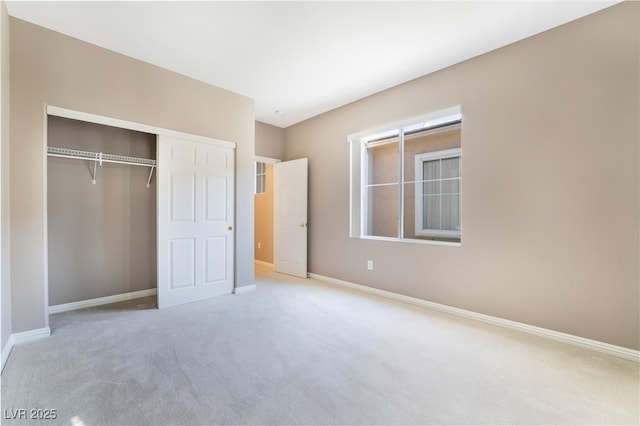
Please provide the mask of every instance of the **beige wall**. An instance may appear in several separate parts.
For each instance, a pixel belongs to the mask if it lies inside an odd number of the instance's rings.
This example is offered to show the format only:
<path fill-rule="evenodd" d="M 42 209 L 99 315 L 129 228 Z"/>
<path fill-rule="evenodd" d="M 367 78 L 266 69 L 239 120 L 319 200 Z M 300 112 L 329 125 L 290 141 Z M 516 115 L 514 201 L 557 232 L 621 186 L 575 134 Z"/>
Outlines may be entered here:
<path fill-rule="evenodd" d="M 90 169 L 92 162 L 56 157 L 47 157 L 48 227 L 48 268 L 49 306 L 132 292 L 157 287 L 156 210 L 156 179 L 151 179 L 150 188 L 146 187 L 150 168 L 105 163 L 97 168 L 96 184 L 92 184 Z M 145 158 L 155 159 L 156 135 L 50 116 L 48 122 L 48 145 L 59 147 Z"/>
<path fill-rule="evenodd" d="M 626 2 L 528 39 L 380 93 L 286 129 L 286 159 L 308 157 L 313 165 L 310 169 L 309 268 L 311 272 L 440 303 L 639 350 L 639 311 L 640 207 L 639 145 L 640 3 Z M 463 107 L 462 140 L 463 152 L 462 214 L 463 240 L 460 247 L 349 239 L 349 152 L 347 135 L 456 105 Z M 366 271 L 366 260 L 374 260 L 374 272 Z"/>
<path fill-rule="evenodd" d="M 44 108 L 46 104 L 229 141 L 236 142 L 236 286 L 253 284 L 253 216 L 254 142 L 255 120 L 252 100 L 180 75 L 12 18 L 11 23 L 11 179 L 14 184 L 11 191 L 12 321 L 14 333 L 48 326 L 48 319 L 45 312 L 47 295 L 45 242 L 46 238 L 45 121 Z"/>
<path fill-rule="evenodd" d="M 256 121 L 255 124 L 255 155 L 260 156 L 278 159 L 282 159 L 284 156 L 284 129 Z"/>
<path fill-rule="evenodd" d="M 10 83 L 10 71 L 9 18 L 4 1 L 0 1 L 0 73 L 1 77 L 0 90 L 1 107 L 0 128 L 0 249 L 0 273 L 1 287 L 0 294 L 1 304 L 0 308 L 1 336 L 1 348 L 4 348 L 12 332 L 11 321 L 10 246 L 9 230 L 10 232 L 9 199 L 9 123 L 10 99 L 9 95 Z"/>
<path fill-rule="evenodd" d="M 255 194 L 255 259 L 272 264 L 273 262 L 273 202 L 274 198 L 273 185 L 273 170 L 274 166 L 271 164 L 266 164 L 266 183 L 265 192 L 260 194 Z"/>

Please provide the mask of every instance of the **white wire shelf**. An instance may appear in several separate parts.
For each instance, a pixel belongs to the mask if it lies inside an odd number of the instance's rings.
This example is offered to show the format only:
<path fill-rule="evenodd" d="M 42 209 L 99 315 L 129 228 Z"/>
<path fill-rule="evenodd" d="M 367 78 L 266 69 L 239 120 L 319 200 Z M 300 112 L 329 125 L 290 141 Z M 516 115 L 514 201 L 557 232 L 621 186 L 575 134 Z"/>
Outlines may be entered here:
<path fill-rule="evenodd" d="M 151 159 L 111 154 L 100 152 L 94 152 L 49 146 L 47 149 L 48 156 L 75 159 L 94 161 L 92 179 L 92 183 L 95 184 L 96 180 L 97 165 L 102 166 L 102 162 L 139 166 L 149 167 L 151 168 L 146 186 L 149 187 L 154 168 L 156 167 L 156 160 Z"/>
<path fill-rule="evenodd" d="M 138 165 L 150 167 L 155 167 L 157 161 L 150 159 L 142 158 L 96 152 L 85 151 L 72 149 L 48 146 L 48 156 L 78 159 L 90 160 L 106 162 L 119 163 L 133 165 Z"/>

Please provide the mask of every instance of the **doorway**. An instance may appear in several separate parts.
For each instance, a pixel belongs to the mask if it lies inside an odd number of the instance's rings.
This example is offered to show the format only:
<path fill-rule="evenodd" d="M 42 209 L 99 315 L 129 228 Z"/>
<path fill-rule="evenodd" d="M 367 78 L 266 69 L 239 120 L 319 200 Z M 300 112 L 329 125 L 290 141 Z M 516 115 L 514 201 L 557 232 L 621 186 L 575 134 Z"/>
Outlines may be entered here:
<path fill-rule="evenodd" d="M 256 264 L 273 270 L 273 253 L 274 245 L 273 241 L 274 219 L 274 165 L 281 161 L 273 158 L 257 156 L 255 160 L 254 223 L 254 259 Z"/>
<path fill-rule="evenodd" d="M 282 162 L 258 156 L 256 160 L 255 209 L 255 264 L 274 269 L 274 271 L 305 278 L 307 277 L 307 236 L 308 232 L 307 215 L 308 191 L 308 159 L 304 158 Z"/>

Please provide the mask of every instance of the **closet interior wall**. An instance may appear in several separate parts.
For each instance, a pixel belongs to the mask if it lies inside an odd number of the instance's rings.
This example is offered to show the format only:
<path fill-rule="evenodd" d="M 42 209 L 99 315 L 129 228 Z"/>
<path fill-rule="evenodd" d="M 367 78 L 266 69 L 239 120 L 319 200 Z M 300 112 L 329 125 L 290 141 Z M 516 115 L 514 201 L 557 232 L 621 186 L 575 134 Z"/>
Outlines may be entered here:
<path fill-rule="evenodd" d="M 93 161 L 62 158 L 48 156 L 47 178 L 48 192 L 48 250 L 49 306 L 150 289 L 157 288 L 156 214 L 156 170 L 147 189 L 149 167 L 107 163 L 97 167 L 96 183 L 92 184 Z M 114 154 L 152 159 L 156 159 L 156 135 L 58 117 L 48 116 L 48 146 Z"/>

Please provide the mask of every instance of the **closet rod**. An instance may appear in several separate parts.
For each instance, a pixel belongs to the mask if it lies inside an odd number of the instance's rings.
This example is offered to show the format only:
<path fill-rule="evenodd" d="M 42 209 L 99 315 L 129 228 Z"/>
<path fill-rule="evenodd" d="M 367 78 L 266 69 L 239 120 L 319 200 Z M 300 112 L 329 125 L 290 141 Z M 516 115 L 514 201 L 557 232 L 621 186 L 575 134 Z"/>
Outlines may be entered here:
<path fill-rule="evenodd" d="M 142 158 L 111 154 L 107 154 L 100 152 L 93 152 L 49 146 L 47 148 L 48 156 L 75 159 L 87 160 L 94 161 L 93 173 L 92 178 L 92 183 L 96 184 L 96 167 L 99 163 L 101 167 L 103 162 L 131 165 L 149 167 L 151 168 L 147 182 L 147 187 L 149 187 L 154 168 L 156 167 L 156 161 L 151 159 Z"/>

